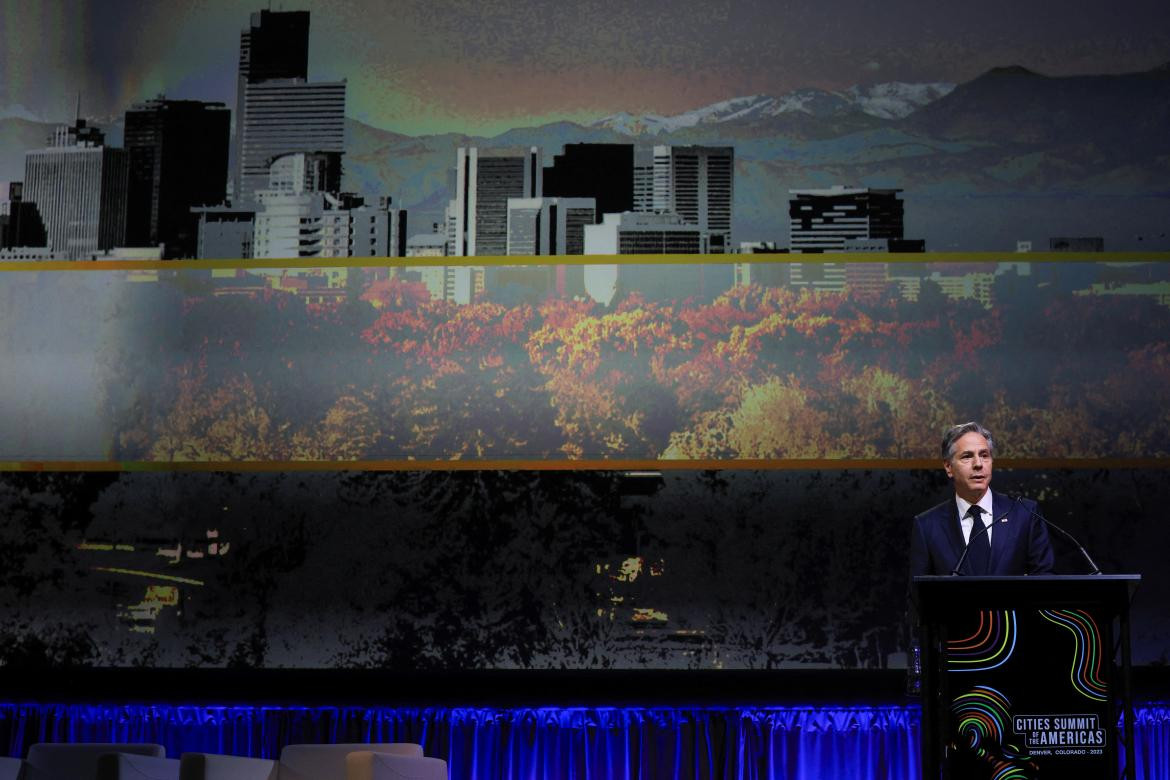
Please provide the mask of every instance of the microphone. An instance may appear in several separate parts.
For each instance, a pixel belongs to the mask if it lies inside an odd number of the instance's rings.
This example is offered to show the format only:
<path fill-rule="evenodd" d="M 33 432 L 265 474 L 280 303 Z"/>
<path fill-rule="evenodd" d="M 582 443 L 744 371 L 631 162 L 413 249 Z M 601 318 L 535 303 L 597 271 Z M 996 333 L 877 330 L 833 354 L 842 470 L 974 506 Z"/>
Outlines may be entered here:
<path fill-rule="evenodd" d="M 1010 514 L 1010 509 L 1005 515 L 989 524 L 980 523 L 981 527 L 977 529 L 973 528 L 963 552 L 952 571 L 950 576 L 955 576 L 959 574 L 961 568 L 967 557 L 973 542 L 980 536 L 988 532 L 993 524 L 1005 522 L 1008 514 Z"/>
<path fill-rule="evenodd" d="M 1082 545 L 1068 532 L 1059 526 L 1049 520 L 1020 501 L 1020 497 L 1012 497 L 1013 503 L 1013 507 L 1017 502 L 1026 509 L 1033 517 L 1038 519 L 1057 532 L 1064 538 L 1076 547 L 1079 553 L 1089 566 L 1091 575 L 1100 575 L 1102 572 Z"/>

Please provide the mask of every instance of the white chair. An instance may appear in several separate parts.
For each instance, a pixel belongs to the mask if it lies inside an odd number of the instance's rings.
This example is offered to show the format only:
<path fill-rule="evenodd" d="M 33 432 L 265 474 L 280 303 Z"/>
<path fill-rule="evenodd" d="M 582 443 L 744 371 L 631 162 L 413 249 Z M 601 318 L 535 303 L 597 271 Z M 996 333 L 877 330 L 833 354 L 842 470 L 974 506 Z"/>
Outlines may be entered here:
<path fill-rule="evenodd" d="M 16 780 L 19 776 L 23 763 L 21 759 L 0 756 L 0 780 Z"/>
<path fill-rule="evenodd" d="M 279 761 L 264 759 L 201 753 L 183 753 L 179 780 L 346 780 L 346 756 L 356 750 L 412 757 L 423 757 L 422 745 L 411 743 L 344 743 L 319 745 L 298 744 L 285 746 L 281 752 Z"/>
<path fill-rule="evenodd" d="M 346 755 L 346 772 L 347 780 L 449 780 L 446 762 L 440 759 L 425 757 L 413 757 L 376 753 L 368 751 L 357 751 Z"/>
<path fill-rule="evenodd" d="M 21 780 L 179 780 L 180 761 L 166 758 L 163 745 L 142 743 L 38 743 L 31 746 L 22 767 Z"/>

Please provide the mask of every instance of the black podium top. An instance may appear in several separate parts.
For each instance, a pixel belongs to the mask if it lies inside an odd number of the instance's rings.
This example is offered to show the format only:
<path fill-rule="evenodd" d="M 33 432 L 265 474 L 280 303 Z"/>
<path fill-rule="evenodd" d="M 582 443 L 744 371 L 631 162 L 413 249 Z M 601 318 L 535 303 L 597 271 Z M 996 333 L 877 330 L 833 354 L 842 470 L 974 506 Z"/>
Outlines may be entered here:
<path fill-rule="evenodd" d="M 1110 575 L 964 576 L 914 576 L 913 588 L 920 616 L 926 617 L 952 611 L 957 608 L 999 609 L 1016 608 L 1101 606 L 1120 611 L 1127 605 L 1141 579 L 1138 574 L 1116 574 Z"/>

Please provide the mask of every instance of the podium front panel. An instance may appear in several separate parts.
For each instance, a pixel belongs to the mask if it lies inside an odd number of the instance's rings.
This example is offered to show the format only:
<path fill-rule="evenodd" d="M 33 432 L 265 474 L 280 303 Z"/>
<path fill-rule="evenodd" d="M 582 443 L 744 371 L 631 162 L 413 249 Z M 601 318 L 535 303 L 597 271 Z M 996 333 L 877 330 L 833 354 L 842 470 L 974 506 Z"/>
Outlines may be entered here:
<path fill-rule="evenodd" d="M 924 584 L 917 581 L 923 630 L 924 687 L 924 776 L 964 780 L 1021 780 L 1050 777 L 1116 778 L 1118 773 L 1117 686 L 1114 677 L 1115 619 L 1118 615 L 1116 585 L 1102 579 L 1054 578 L 954 578 Z M 1125 583 L 1121 584 L 1121 604 L 1129 601 Z"/>
<path fill-rule="evenodd" d="M 980 610 L 955 615 L 942 645 L 943 698 L 938 704 L 947 706 L 946 755 L 951 777 L 971 779 L 1053 777 L 1108 778 L 1116 776 L 1115 729 L 1108 727 L 1114 716 L 1106 648 L 1111 647 L 1110 622 L 1098 609 L 1007 610 Z"/>

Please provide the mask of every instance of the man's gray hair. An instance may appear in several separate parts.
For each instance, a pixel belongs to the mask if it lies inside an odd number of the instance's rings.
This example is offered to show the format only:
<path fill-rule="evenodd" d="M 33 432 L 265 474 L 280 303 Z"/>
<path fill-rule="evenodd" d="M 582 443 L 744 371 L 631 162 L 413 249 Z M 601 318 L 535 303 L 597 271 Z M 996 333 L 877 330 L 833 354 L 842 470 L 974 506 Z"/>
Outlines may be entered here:
<path fill-rule="evenodd" d="M 952 458 L 957 440 L 967 433 L 975 432 L 981 435 L 987 440 L 989 450 L 994 457 L 995 451 L 995 443 L 992 433 L 980 423 L 973 421 L 953 426 L 947 430 L 943 438 L 941 448 L 942 459 L 947 462 Z"/>

